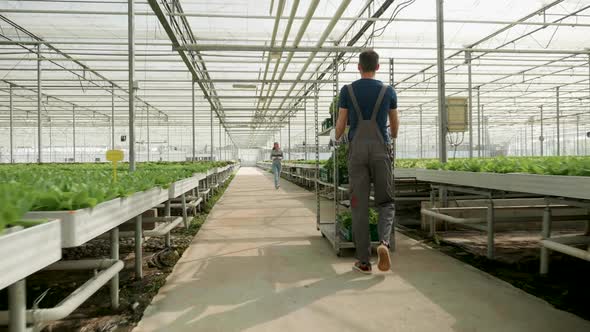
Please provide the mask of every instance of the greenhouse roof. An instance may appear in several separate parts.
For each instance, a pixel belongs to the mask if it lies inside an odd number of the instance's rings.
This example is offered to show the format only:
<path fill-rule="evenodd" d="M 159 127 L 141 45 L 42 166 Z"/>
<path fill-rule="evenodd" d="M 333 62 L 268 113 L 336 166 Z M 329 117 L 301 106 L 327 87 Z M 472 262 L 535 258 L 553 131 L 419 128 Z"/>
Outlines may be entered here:
<path fill-rule="evenodd" d="M 434 133 L 438 113 L 436 0 L 356 1 L 282 0 L 264 1 L 136 0 L 135 5 L 135 80 L 137 84 L 136 121 L 143 123 L 149 120 L 155 126 L 171 123 L 189 128 L 192 123 L 192 87 L 195 80 L 195 122 L 199 138 L 208 137 L 207 128 L 220 122 L 236 146 L 241 148 L 266 146 L 289 121 L 297 141 L 303 141 L 304 112 L 307 108 L 307 131 L 313 130 L 314 83 L 319 82 L 319 110 L 321 119 L 326 117 L 335 90 L 333 62 L 338 60 L 338 87 L 359 78 L 356 66 L 359 50 L 373 47 L 381 56 L 381 68 L 376 78 L 388 83 L 393 63 L 393 83 L 398 94 L 403 133 L 414 138 L 421 119 L 428 133 Z M 558 101 L 563 123 L 576 121 L 579 116 L 589 124 L 590 91 L 588 46 L 590 42 L 590 1 L 578 0 L 544 1 L 532 0 L 462 0 L 444 2 L 445 88 L 447 96 L 469 96 L 468 61 L 471 56 L 474 125 L 479 123 L 476 113 L 479 105 L 493 136 L 501 142 L 509 142 L 513 137 L 512 127 L 540 121 L 542 107 L 545 121 L 554 122 Z M 127 124 L 129 111 L 128 2 L 119 0 L 93 1 L 47 1 L 19 0 L 0 3 L 0 81 L 1 127 L 8 127 L 9 94 L 12 87 L 15 122 L 36 127 L 38 78 L 37 46 L 41 55 L 42 121 L 69 127 L 73 110 L 79 126 L 109 126 L 114 115 L 117 125 Z M 212 123 L 210 109 L 216 114 Z"/>

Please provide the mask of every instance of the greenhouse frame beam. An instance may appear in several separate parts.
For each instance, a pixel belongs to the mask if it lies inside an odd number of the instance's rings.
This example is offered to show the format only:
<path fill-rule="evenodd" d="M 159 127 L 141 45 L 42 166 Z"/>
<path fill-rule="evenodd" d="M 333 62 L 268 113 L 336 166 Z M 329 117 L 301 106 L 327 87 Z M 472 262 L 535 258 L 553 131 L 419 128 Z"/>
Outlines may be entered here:
<path fill-rule="evenodd" d="M 38 154 L 37 161 L 40 165 L 42 162 L 42 122 L 41 113 L 42 93 L 41 88 L 42 90 L 42 79 L 41 81 L 42 70 L 41 66 L 42 60 L 40 52 L 41 48 L 40 43 L 37 46 L 37 127 L 38 125 L 37 134 L 37 140 Z"/>
<path fill-rule="evenodd" d="M 447 161 L 447 150 L 446 146 L 447 132 L 447 116 L 445 86 L 445 73 L 444 60 L 445 62 L 444 54 L 445 50 L 444 39 L 444 4 L 443 0 L 436 0 L 437 24 L 437 65 L 438 73 L 437 77 L 438 89 L 438 104 L 439 112 L 438 110 L 439 128 L 439 160 L 444 163 Z M 446 196 L 444 192 L 440 192 L 442 196 Z"/>
<path fill-rule="evenodd" d="M 565 0 L 556 0 L 546 5 L 532 13 L 527 15 L 513 23 L 506 26 L 492 33 L 470 45 L 472 48 L 510 29 L 515 26 L 519 22 L 523 22 L 527 20 L 564 1 Z M 429 66 L 421 70 L 414 75 L 407 77 L 398 83 L 398 84 L 406 81 L 417 75 L 426 71 L 434 67 L 436 65 L 429 65 Z M 446 61 L 458 55 L 462 52 L 456 52 L 445 58 Z M 560 19 L 552 23 L 561 21 Z M 412 86 L 406 89 L 412 88 Z M 562 18 L 565 19 L 566 17 Z M 433 78 L 434 76 L 430 77 Z"/>
<path fill-rule="evenodd" d="M 374 1 L 372 0 L 366 2 L 366 4 L 356 16 L 355 21 L 351 23 L 337 39 L 336 45 L 339 45 L 344 39 L 348 33 L 354 26 L 357 21 L 361 19 L 364 13 Z M 367 19 L 357 33 L 345 44 L 350 47 L 354 46 L 354 45 L 375 22 Z M 318 80 L 322 80 L 328 74 L 334 73 L 333 66 L 337 65 L 344 56 L 346 52 L 341 52 L 329 62 L 327 68 L 322 73 L 317 76 Z M 370 17 L 372 18 L 379 18 L 389 7 L 394 2 L 389 0 L 383 2 L 379 9 Z M 321 61 L 313 72 L 310 77 L 312 77 L 316 74 L 318 74 L 321 68 L 332 56 L 328 53 Z M 304 97 L 312 92 L 313 85 L 308 88 L 305 84 L 296 94 L 296 95 Z M 296 108 L 301 101 L 302 100 L 298 100 L 294 105 Z M 283 105 L 286 100 L 282 100 L 281 106 Z M 291 114 L 288 111 L 286 115 Z"/>
<path fill-rule="evenodd" d="M 134 0 L 128 0 L 128 80 L 128 87 L 129 123 L 128 122 L 129 137 L 128 150 L 129 154 L 128 158 L 129 162 L 129 171 L 132 172 L 136 170 L 135 159 L 135 126 L 134 122 L 135 112 L 135 94 L 136 84 L 134 75 L 135 65 L 135 53 L 134 37 L 135 33 L 134 4 Z M 142 271 L 136 269 L 136 278 L 141 279 L 141 275 Z M 136 241 L 141 241 L 142 239 L 138 240 L 136 234 Z"/>
<path fill-rule="evenodd" d="M 16 41 L 12 40 L 0 41 L 0 45 L 5 44 L 10 44 L 17 45 L 27 50 L 32 53 L 37 53 L 33 50 L 24 46 L 27 45 L 45 45 L 50 50 L 66 59 L 58 58 L 53 59 L 45 57 L 42 57 L 44 61 L 48 61 L 59 67 L 64 68 L 55 62 L 59 61 L 67 61 L 72 62 L 79 66 L 83 71 L 87 71 L 97 76 L 101 80 L 90 79 L 78 74 L 72 69 L 70 70 L 64 69 L 70 72 L 79 79 L 75 81 L 83 80 L 93 84 L 100 89 L 108 92 L 107 87 L 103 87 L 95 83 L 94 81 L 107 81 L 124 93 L 128 93 L 128 91 L 107 78 L 94 69 L 90 67 L 66 53 L 55 47 L 52 42 L 46 41 L 1 14 L 0 19 L 10 25 L 16 30 L 22 32 L 26 35 L 35 40 L 33 41 Z M 138 98 L 141 103 L 151 106 L 146 102 Z M 25 61 L 28 59 L 17 58 L 16 61 Z M 0 61 L 7 59 L 0 57 Z M 128 45 L 128 43 L 126 42 L 121 45 Z M 32 57 L 30 61 L 36 61 Z M 2 35 L 2 37 L 7 38 L 7 37 Z"/>
<path fill-rule="evenodd" d="M 195 51 L 190 53 L 192 60 L 191 60 L 184 51 L 177 50 L 177 52 L 180 56 L 193 77 L 193 81 L 197 83 L 201 89 L 202 93 L 209 103 L 212 109 L 220 120 L 221 122 L 221 113 L 223 110 L 220 103 L 215 103 L 210 96 L 217 95 L 213 84 L 209 84 L 210 90 L 202 83 L 213 83 L 207 72 L 201 72 L 201 69 L 197 67 L 196 62 L 192 61 L 196 57 L 200 60 L 203 66 L 205 66 L 202 57 L 198 51 Z M 169 38 L 173 47 L 179 46 L 180 42 L 170 22 L 168 22 L 167 17 L 170 13 L 166 14 L 164 13 L 157 0 L 148 0 L 149 4 Z M 176 21 L 174 16 L 169 16 L 171 21 L 178 27 L 183 26 L 186 32 L 190 34 L 189 39 L 194 40 L 191 28 L 186 20 L 184 20 L 180 23 Z M 172 6 L 175 8 L 175 12 L 183 13 L 183 11 L 179 2 L 173 2 Z M 235 146 L 236 143 L 230 135 L 230 139 Z M 207 78 L 209 80 L 200 80 L 201 77 Z M 167 1 L 164 0 L 164 4 L 169 5 Z M 206 70 L 206 66 L 202 69 Z"/>
<path fill-rule="evenodd" d="M 253 52 L 278 53 L 285 52 L 319 53 L 322 52 L 326 53 L 343 52 L 361 52 L 367 49 L 367 47 L 358 46 L 308 46 L 286 47 L 277 47 L 261 45 L 251 45 L 205 44 L 186 44 L 174 48 L 175 50 L 186 51 L 195 51 L 204 52 L 208 51 Z M 520 54 L 589 54 L 590 51 L 586 50 L 536 49 L 494 49 L 485 49 L 469 47 L 459 48 L 452 48 L 444 48 L 450 51 L 481 53 Z M 434 47 L 402 46 L 379 46 L 378 49 L 411 50 L 438 50 Z"/>
<path fill-rule="evenodd" d="M 1 8 L 0 12 L 18 14 L 56 14 L 67 15 L 118 16 L 127 15 L 126 11 L 66 10 L 52 10 L 30 9 Z M 551 26 L 576 27 L 590 27 L 590 24 L 576 23 L 577 22 L 567 23 L 537 22 L 505 21 L 497 20 L 478 20 L 453 19 L 449 20 L 445 20 L 445 24 L 479 24 L 494 25 L 509 24 L 529 26 L 540 26 L 547 27 Z M 166 14 L 169 16 L 182 17 L 215 18 L 232 19 L 271 20 L 278 18 L 282 20 L 290 19 L 290 16 L 284 16 L 248 15 L 208 13 L 206 14 L 194 12 L 174 12 Z M 430 18 L 396 18 L 395 21 L 402 23 L 436 23 L 436 19 Z M 388 18 L 372 17 L 365 20 L 372 22 L 385 22 L 389 20 Z M 340 21 L 352 21 L 355 23 L 359 21 L 359 17 L 342 17 Z M 317 21 L 329 21 L 331 16 L 319 16 L 312 18 Z M 152 13 L 140 12 L 135 12 L 135 16 L 152 16 Z M 304 20 L 305 16 L 294 16 L 292 20 Z"/>
<path fill-rule="evenodd" d="M 499 91 L 505 88 L 513 86 L 520 84 L 526 84 L 535 79 L 546 77 L 556 73 L 569 70 L 574 68 L 578 66 L 571 66 L 567 68 L 549 73 L 538 75 L 533 79 L 523 80 L 522 82 L 514 83 L 500 83 L 499 81 L 513 77 L 518 75 L 521 73 L 538 68 L 544 67 L 544 64 L 540 64 L 528 69 L 512 75 L 507 75 L 503 77 L 498 78 L 486 83 L 478 84 L 476 85 L 480 87 L 487 86 L 494 84 L 506 84 L 505 86 L 495 89 L 482 92 L 482 94 L 485 94 Z M 507 100 L 513 99 L 539 92 L 544 92 L 542 91 L 536 91 L 532 92 L 526 92 L 519 96 L 513 96 L 504 98 Z M 584 80 L 572 83 L 562 83 L 561 86 L 565 86 L 577 83 L 581 83 L 586 81 L 586 79 Z M 556 62 L 573 56 L 569 55 L 560 59 L 552 60 L 548 63 Z M 545 91 L 554 89 L 556 83 L 547 83 L 551 85 L 551 88 L 545 89 Z M 462 91 L 460 91 L 452 94 L 453 95 L 457 95 Z M 446 84 L 451 84 L 455 82 L 446 82 Z M 427 103 L 434 102 L 434 100 L 431 100 Z"/>
<path fill-rule="evenodd" d="M 324 44 L 333 30 L 337 23 L 339 19 L 347 8 L 351 1 L 352 0 L 342 0 L 340 4 L 334 13 L 332 18 L 327 25 L 316 43 L 315 47 L 321 48 Z M 321 82 L 314 82 L 311 80 L 302 80 L 303 75 L 304 75 L 311 64 L 317 53 L 316 51 L 312 51 L 309 55 L 306 62 L 305 62 L 295 80 L 291 85 L 286 95 L 290 95 L 298 84 L 303 83 L 313 83 L 317 84 L 322 82 L 322 76 L 318 76 L 317 81 Z M 286 101 L 284 98 L 279 104 L 279 108 L 282 108 Z M 272 116 L 270 117 L 273 121 L 276 116 L 278 112 L 274 112 Z M 295 53 L 291 52 L 290 51 L 289 55 L 291 56 Z M 286 71 L 286 66 L 284 68 Z"/>

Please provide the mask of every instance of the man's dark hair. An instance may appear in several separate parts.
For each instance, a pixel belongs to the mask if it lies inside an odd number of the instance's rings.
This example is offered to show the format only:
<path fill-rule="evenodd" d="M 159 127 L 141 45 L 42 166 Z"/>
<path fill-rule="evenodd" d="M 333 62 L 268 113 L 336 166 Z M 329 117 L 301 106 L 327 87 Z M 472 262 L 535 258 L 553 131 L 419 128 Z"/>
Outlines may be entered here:
<path fill-rule="evenodd" d="M 379 63 L 379 55 L 373 50 L 366 50 L 361 53 L 359 57 L 359 63 L 361 68 L 363 72 L 372 72 L 376 71 L 378 63 Z"/>

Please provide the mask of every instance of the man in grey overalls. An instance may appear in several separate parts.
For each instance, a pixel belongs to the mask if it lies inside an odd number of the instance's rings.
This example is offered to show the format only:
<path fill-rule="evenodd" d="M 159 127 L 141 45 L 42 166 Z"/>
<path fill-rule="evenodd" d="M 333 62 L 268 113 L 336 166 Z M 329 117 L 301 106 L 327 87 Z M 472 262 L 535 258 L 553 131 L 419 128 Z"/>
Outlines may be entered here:
<path fill-rule="evenodd" d="M 380 245 L 377 249 L 379 270 L 388 271 L 391 267 L 389 252 L 390 240 L 395 212 L 393 186 L 393 154 L 392 143 L 397 137 L 399 122 L 397 108 L 397 97 L 393 88 L 375 79 L 375 73 L 379 68 L 379 57 L 376 52 L 369 50 L 360 54 L 358 68 L 361 75 L 361 79 L 343 87 L 340 93 L 338 118 L 336 128 L 335 137 L 338 141 L 344 133 L 348 122 L 350 124 L 348 168 L 350 185 L 353 235 L 358 261 L 354 264 L 354 269 L 364 273 L 371 273 L 371 264 L 369 260 L 371 253 L 371 246 L 369 230 L 369 199 L 371 186 L 373 182 L 375 203 L 379 214 L 378 229 Z M 389 118 L 391 139 L 387 132 L 387 122 Z"/>

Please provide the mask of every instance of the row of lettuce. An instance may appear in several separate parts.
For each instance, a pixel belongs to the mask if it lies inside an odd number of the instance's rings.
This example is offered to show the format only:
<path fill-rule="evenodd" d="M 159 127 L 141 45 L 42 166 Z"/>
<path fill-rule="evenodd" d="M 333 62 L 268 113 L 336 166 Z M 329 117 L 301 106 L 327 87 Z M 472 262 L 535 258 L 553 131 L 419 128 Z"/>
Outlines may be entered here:
<path fill-rule="evenodd" d="M 6 226 L 17 224 L 27 211 L 66 211 L 93 207 L 102 202 L 121 197 L 126 197 L 138 192 L 148 190 L 156 187 L 167 188 L 174 182 L 190 177 L 195 173 L 203 173 L 212 168 L 227 166 L 229 162 L 191 162 L 187 163 L 138 163 L 136 172 L 129 172 L 128 165 L 120 164 L 117 169 L 117 182 L 113 177 L 113 167 L 109 164 L 52 164 L 0 165 L 0 234 Z"/>
<path fill-rule="evenodd" d="M 396 159 L 394 168 L 413 168 L 439 170 L 502 173 L 519 173 L 543 175 L 578 176 L 590 176 L 590 156 L 564 156 L 562 157 L 510 157 L 453 159 L 443 163 L 435 159 Z M 348 168 L 346 154 L 339 151 L 338 162 L 338 169 L 340 174 L 348 175 Z M 327 172 L 332 172 L 333 163 L 331 158 L 324 161 L 320 161 L 322 168 Z M 315 160 L 307 161 L 286 161 L 287 163 L 302 164 L 315 164 Z"/>

